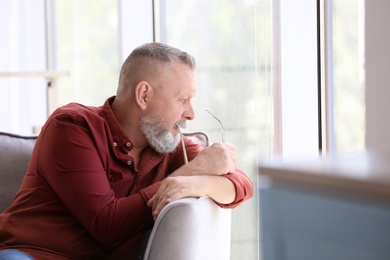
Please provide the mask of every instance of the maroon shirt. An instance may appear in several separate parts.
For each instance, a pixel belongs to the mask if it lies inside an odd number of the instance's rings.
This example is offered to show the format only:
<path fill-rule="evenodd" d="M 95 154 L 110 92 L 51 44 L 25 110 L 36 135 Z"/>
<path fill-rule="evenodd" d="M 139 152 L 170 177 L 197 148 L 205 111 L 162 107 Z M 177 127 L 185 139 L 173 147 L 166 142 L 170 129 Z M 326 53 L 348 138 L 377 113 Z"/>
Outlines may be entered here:
<path fill-rule="evenodd" d="M 74 103 L 59 108 L 49 117 L 38 138 L 27 171 L 20 188 L 11 206 L 0 215 L 0 250 L 13 248 L 22 250 L 37 259 L 90 259 L 94 258 L 117 259 L 134 259 L 145 231 L 151 228 L 153 224 L 151 209 L 146 203 L 157 191 L 161 180 L 184 164 L 182 149 L 178 148 L 172 153 L 160 155 L 150 147 L 146 147 L 142 154 L 138 168 L 134 166 L 133 159 L 127 154 L 133 148 L 131 138 L 126 135 L 115 118 L 110 106 L 115 97 L 110 97 L 102 107 L 88 107 Z M 233 204 L 219 206 L 232 208 L 253 196 L 252 184 L 248 177 L 239 170 L 234 172 L 226 175 L 235 185 L 237 194 Z M 203 148 L 186 138 L 185 142 L 189 160 L 193 159 Z"/>

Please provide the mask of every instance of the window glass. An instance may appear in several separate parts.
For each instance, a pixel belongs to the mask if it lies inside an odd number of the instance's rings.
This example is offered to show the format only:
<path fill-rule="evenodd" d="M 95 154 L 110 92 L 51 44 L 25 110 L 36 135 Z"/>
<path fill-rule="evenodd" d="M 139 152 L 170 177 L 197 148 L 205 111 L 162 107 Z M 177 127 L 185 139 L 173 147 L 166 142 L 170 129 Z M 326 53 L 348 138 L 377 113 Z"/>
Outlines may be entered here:
<path fill-rule="evenodd" d="M 118 6 L 116 1 L 106 0 L 102 0 L 93 2 L 86 0 L 56 0 L 54 3 L 55 30 L 53 35 L 55 44 L 52 55 L 55 57 L 55 65 L 57 70 L 64 71 L 69 71 L 69 76 L 62 78 L 57 85 L 57 106 L 72 102 L 79 102 L 89 105 L 101 105 L 107 97 L 114 95 L 117 87 L 119 69 L 118 32 Z"/>
<path fill-rule="evenodd" d="M 47 81 L 42 74 L 46 70 L 45 33 L 45 20 L 44 5 L 43 1 L 32 0 L 30 1 L 0 1 L 0 93 L 0 131 L 28 135 L 32 134 L 37 126 L 39 127 L 46 119 L 46 91 Z"/>
<path fill-rule="evenodd" d="M 364 149 L 365 121 L 365 101 L 364 97 L 365 93 L 364 74 L 364 1 L 348 0 L 333 0 L 333 28 L 333 79 L 334 101 L 334 144 L 336 153 L 348 153 L 360 151 Z"/>
<path fill-rule="evenodd" d="M 221 142 L 221 134 L 218 122 L 206 112 L 206 108 L 221 120 L 225 130 L 226 142 L 236 145 L 239 158 L 237 166 L 246 172 L 251 178 L 255 186 L 257 177 L 256 168 L 257 157 L 273 153 L 273 100 L 271 84 L 271 17 L 271 1 L 199 0 L 166 0 L 160 2 L 160 9 L 159 34 L 162 39 L 156 39 L 184 50 L 194 55 L 197 61 L 196 77 L 197 85 L 197 93 L 193 101 L 196 114 L 195 120 L 189 123 L 187 131 L 194 130 L 203 130 L 209 134 L 213 142 Z M 254 198 L 233 211 L 232 228 L 231 259 L 257 259 L 257 245 L 256 194 Z"/>

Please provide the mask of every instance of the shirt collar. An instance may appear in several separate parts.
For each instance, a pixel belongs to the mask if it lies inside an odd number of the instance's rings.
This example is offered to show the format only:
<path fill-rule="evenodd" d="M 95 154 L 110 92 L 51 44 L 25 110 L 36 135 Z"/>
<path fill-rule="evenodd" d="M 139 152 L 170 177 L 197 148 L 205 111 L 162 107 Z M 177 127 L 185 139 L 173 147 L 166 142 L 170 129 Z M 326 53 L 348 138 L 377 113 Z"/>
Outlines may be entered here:
<path fill-rule="evenodd" d="M 115 142 L 121 147 L 126 146 L 129 150 L 130 146 L 126 145 L 130 142 L 129 138 L 123 130 L 121 126 L 117 120 L 112 110 L 111 105 L 115 98 L 115 96 L 110 96 L 105 102 L 101 108 L 100 113 L 100 114 L 106 121 L 110 130 L 112 137 L 113 141 Z"/>

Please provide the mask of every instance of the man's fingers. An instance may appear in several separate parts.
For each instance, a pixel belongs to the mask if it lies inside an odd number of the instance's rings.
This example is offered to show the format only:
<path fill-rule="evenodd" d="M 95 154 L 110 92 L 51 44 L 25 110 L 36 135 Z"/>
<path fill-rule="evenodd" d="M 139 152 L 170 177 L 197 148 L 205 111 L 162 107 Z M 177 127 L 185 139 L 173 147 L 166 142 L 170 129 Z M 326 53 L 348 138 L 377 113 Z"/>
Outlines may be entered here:
<path fill-rule="evenodd" d="M 160 213 L 163 208 L 169 203 L 174 200 L 170 199 L 172 198 L 169 198 L 165 200 L 162 200 L 157 204 L 152 213 L 153 215 L 154 220 L 156 220 L 156 219 Z"/>
<path fill-rule="evenodd" d="M 175 192 L 175 189 L 171 190 L 170 190 L 165 193 L 161 194 L 161 195 L 157 201 L 155 198 L 155 202 L 153 205 L 152 212 L 154 219 L 155 220 L 165 206 L 169 203 L 173 201 L 184 197 L 180 195 L 180 192 Z"/>
<path fill-rule="evenodd" d="M 156 193 L 150 201 L 149 199 L 148 206 L 152 206 L 152 213 L 155 220 L 161 211 L 163 207 L 167 204 L 172 201 L 171 197 L 174 191 L 176 185 L 174 179 L 170 177 L 169 177 L 162 181 L 162 182 L 160 187 Z"/>
<path fill-rule="evenodd" d="M 154 203 L 155 195 L 147 202 L 147 206 L 149 207 L 152 207 Z"/>
<path fill-rule="evenodd" d="M 164 207 L 169 203 L 176 200 L 186 197 L 194 196 L 194 187 L 200 186 L 195 184 L 195 183 L 190 181 L 190 177 L 169 177 L 163 180 L 160 187 L 153 198 L 149 200 L 148 205 L 152 207 L 152 214 L 155 219 Z"/>
<path fill-rule="evenodd" d="M 236 147 L 232 144 L 228 143 L 223 143 L 227 148 L 233 151 L 236 151 Z"/>

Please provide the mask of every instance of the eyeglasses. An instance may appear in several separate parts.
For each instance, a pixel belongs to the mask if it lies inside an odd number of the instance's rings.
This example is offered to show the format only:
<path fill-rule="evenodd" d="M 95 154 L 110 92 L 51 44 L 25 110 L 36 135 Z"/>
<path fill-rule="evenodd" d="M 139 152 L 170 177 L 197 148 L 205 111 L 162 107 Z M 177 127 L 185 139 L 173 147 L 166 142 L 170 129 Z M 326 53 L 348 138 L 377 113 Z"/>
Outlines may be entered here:
<path fill-rule="evenodd" d="M 183 135 L 179 126 L 178 127 L 181 137 L 181 141 L 184 157 L 185 164 L 188 164 L 188 159 L 186 149 L 185 147 Z M 208 110 L 206 110 L 208 113 L 218 121 L 220 126 L 222 137 L 222 143 L 226 142 L 225 141 L 224 129 L 221 121 L 213 114 Z"/>
<path fill-rule="evenodd" d="M 185 164 L 188 164 L 188 159 L 186 150 L 183 136 L 182 132 L 180 128 L 181 127 L 178 127 L 180 134 L 181 141 L 182 147 L 184 158 Z"/>
<path fill-rule="evenodd" d="M 226 142 L 225 141 L 224 129 L 221 121 L 213 114 L 208 110 L 206 110 L 208 113 L 218 121 L 220 126 L 222 137 L 222 143 Z"/>

